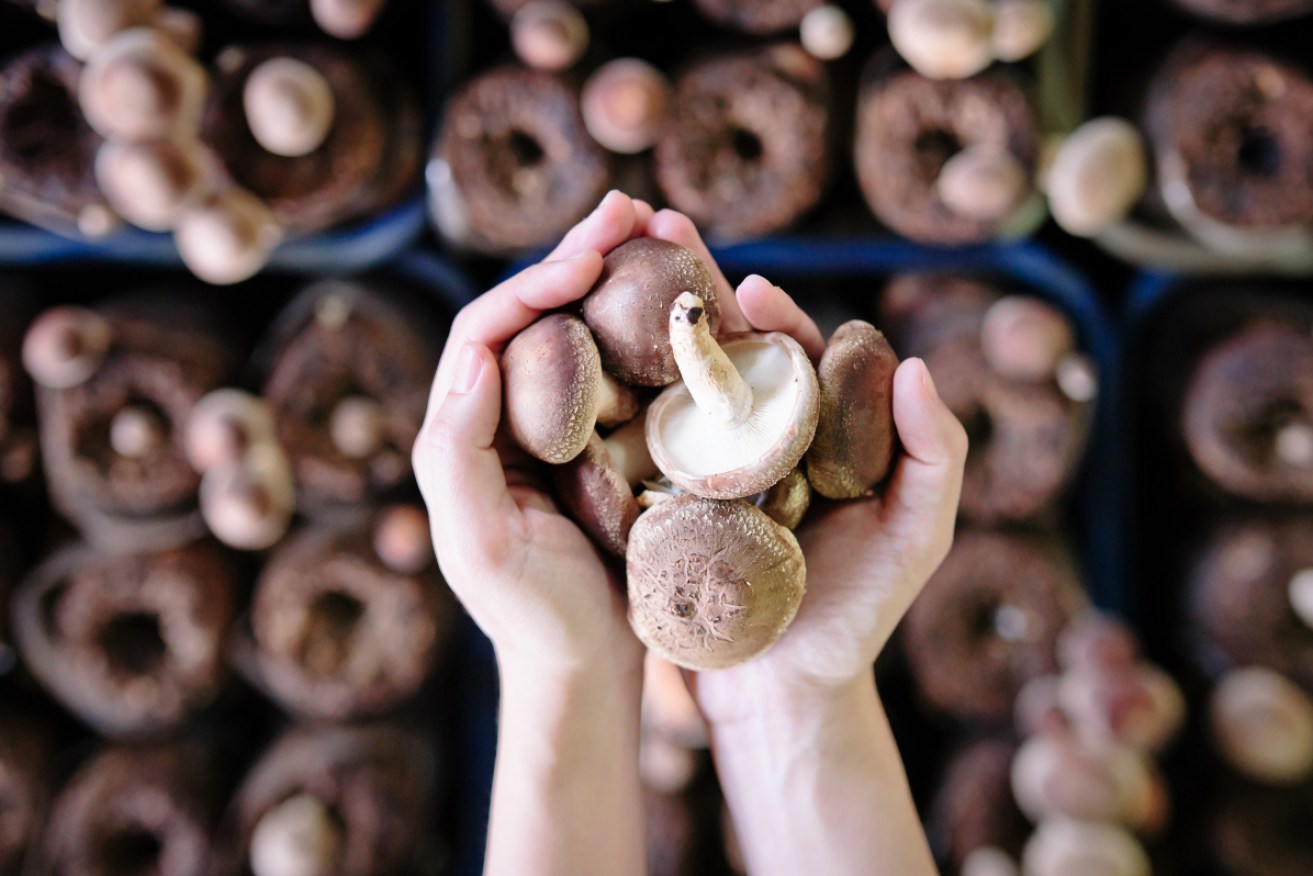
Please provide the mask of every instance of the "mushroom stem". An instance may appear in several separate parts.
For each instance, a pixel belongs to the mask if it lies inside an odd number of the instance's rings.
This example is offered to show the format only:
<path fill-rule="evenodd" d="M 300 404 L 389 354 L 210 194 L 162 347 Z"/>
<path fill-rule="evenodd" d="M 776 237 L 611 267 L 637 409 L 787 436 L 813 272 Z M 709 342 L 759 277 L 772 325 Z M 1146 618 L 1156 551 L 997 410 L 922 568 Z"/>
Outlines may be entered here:
<path fill-rule="evenodd" d="M 610 434 L 603 441 L 617 472 L 633 489 L 645 480 L 657 476 L 658 470 L 649 452 L 646 440 L 644 417 L 638 417 Z"/>
<path fill-rule="evenodd" d="M 164 439 L 164 425 L 156 414 L 141 405 L 127 405 L 118 411 L 112 419 L 110 426 L 110 444 L 115 453 L 128 459 L 140 459 L 146 457 L 160 446 Z"/>
<path fill-rule="evenodd" d="M 310 794 L 302 793 L 288 799 L 266 812 L 253 829 L 250 845 L 250 867 L 255 876 L 326 876 L 335 871 L 342 839 L 340 827 L 321 801 Z"/>
<path fill-rule="evenodd" d="M 1278 457 L 1287 464 L 1294 467 L 1303 468 L 1313 467 L 1313 426 L 1303 421 L 1293 421 L 1279 428 L 1275 437 L 1275 446 Z"/>
<path fill-rule="evenodd" d="M 672 350 L 682 378 L 696 405 L 706 414 L 727 425 L 737 425 L 746 420 L 753 406 L 752 391 L 711 334 L 707 324 L 707 315 L 703 299 L 685 291 L 675 301 L 670 314 L 669 327 Z"/>
<path fill-rule="evenodd" d="M 638 399 L 633 391 L 603 372 L 598 387 L 596 423 L 604 427 L 613 427 L 632 420 L 638 411 Z"/>
<path fill-rule="evenodd" d="M 1313 568 L 1306 568 L 1298 571 L 1292 576 L 1288 588 L 1288 593 L 1291 606 L 1297 616 L 1308 628 L 1313 629 Z"/>

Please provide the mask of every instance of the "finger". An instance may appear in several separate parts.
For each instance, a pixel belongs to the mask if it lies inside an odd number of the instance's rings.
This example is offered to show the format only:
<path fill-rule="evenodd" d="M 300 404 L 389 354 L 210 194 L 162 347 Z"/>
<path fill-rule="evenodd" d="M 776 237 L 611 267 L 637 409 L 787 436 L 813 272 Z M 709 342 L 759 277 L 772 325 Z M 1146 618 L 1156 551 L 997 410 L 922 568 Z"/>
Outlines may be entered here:
<path fill-rule="evenodd" d="M 754 274 L 746 278 L 736 290 L 735 297 L 744 316 L 753 329 L 764 332 L 780 332 L 790 335 L 799 343 L 814 362 L 818 360 L 824 351 L 825 345 L 821 332 L 815 323 L 782 288 L 774 285 L 759 275 Z"/>
<path fill-rule="evenodd" d="M 715 262 L 693 223 L 687 216 L 673 210 L 663 209 L 655 214 L 648 224 L 647 232 L 649 236 L 679 244 L 693 251 L 701 258 L 711 271 L 716 284 L 721 316 L 721 332 L 741 332 L 750 330 L 750 326 L 740 310 L 728 281 Z"/>
<path fill-rule="evenodd" d="M 921 360 L 913 358 L 902 363 L 894 374 L 893 411 L 896 428 L 904 450 L 886 494 L 883 508 L 885 532 L 906 556 L 909 565 L 926 577 L 939 565 L 951 545 L 968 445 L 965 430 L 939 397 L 930 374 Z"/>
<path fill-rule="evenodd" d="M 566 257 L 584 250 L 596 250 L 604 254 L 629 239 L 633 233 L 636 216 L 632 199 L 618 190 L 608 192 L 591 214 L 572 228 L 548 256 L 549 260 Z"/>
<path fill-rule="evenodd" d="M 547 311 L 561 307 L 586 295 L 601 274 L 603 257 L 596 251 L 589 250 L 570 258 L 540 262 L 521 271 L 463 308 L 454 321 L 431 389 L 429 405 L 431 412 L 446 393 L 455 359 L 467 343 L 486 347 L 497 356 L 509 340 Z"/>
<path fill-rule="evenodd" d="M 493 443 L 501 414 L 501 378 L 495 358 L 485 346 L 473 343 L 464 345 L 456 359 L 451 388 L 421 431 L 412 452 L 412 463 L 421 492 L 429 511 L 435 547 L 440 561 L 446 556 L 448 562 L 474 554 L 473 563 L 494 563 L 504 561 L 502 543 L 513 539 L 519 516 Z"/>
<path fill-rule="evenodd" d="M 635 212 L 635 221 L 631 236 L 636 237 L 641 236 L 647 233 L 648 226 L 655 214 L 655 210 L 648 202 L 638 199 L 633 199 L 633 204 Z"/>

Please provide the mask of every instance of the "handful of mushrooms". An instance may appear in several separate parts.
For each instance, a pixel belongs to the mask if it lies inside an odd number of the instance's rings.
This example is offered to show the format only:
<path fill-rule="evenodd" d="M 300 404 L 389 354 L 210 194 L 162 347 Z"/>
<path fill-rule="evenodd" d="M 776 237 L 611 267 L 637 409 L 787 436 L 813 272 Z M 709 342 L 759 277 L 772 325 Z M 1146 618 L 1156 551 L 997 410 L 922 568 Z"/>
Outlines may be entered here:
<path fill-rule="evenodd" d="M 719 335 L 720 307 L 711 270 L 691 250 L 662 240 L 640 237 L 606 255 L 602 276 L 576 312 L 548 315 L 513 338 L 503 353 L 505 426 L 523 450 L 551 465 L 559 503 L 602 549 L 626 560 L 630 624 L 648 648 L 680 666 L 702 671 L 740 665 L 765 651 L 784 633 L 798 611 L 805 588 L 805 558 L 791 530 L 803 520 L 813 491 L 830 500 L 863 496 L 887 475 L 894 453 L 891 391 L 897 357 L 880 332 L 865 322 L 851 321 L 834 332 L 817 367 L 793 338 L 776 332 Z"/>

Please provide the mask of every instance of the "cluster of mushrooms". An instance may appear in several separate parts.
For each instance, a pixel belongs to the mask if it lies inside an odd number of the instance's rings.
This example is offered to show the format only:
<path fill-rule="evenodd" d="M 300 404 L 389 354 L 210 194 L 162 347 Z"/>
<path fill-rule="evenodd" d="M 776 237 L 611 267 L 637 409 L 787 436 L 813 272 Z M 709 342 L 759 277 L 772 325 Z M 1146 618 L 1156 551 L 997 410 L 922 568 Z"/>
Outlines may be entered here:
<path fill-rule="evenodd" d="M 259 197 L 223 178 L 199 134 L 210 81 L 205 67 L 194 57 L 201 45 L 202 23 L 194 11 L 163 5 L 161 0 L 60 0 L 55 13 L 61 42 L 72 57 L 84 62 L 77 91 L 85 120 L 104 140 L 95 159 L 95 177 L 109 207 L 79 217 L 79 231 L 93 238 L 109 234 L 121 219 L 145 230 L 172 233 L 182 260 L 195 275 L 211 283 L 235 283 L 260 271 L 284 235 L 277 217 Z M 248 78 L 243 97 L 247 124 L 261 147 L 278 156 L 297 157 L 313 153 L 327 138 L 335 117 L 334 92 L 322 73 L 304 62 L 290 57 L 274 57 L 261 64 Z M 382 3 L 356 0 L 315 0 L 310 4 L 315 19 L 328 33 L 352 39 L 367 30 Z"/>
<path fill-rule="evenodd" d="M 503 355 L 505 420 L 509 433 L 527 453 L 550 464 L 559 502 L 602 549 L 626 560 L 630 625 L 649 648 L 677 665 L 696 670 L 724 668 L 748 661 L 768 648 L 789 627 L 805 589 L 805 559 L 792 532 L 808 509 L 812 491 L 832 500 L 859 498 L 886 477 L 893 457 L 892 380 L 898 359 L 880 332 L 866 322 L 850 321 L 835 331 L 817 367 L 795 340 L 779 332 L 718 335 L 720 310 L 711 270 L 692 251 L 665 241 L 640 237 L 607 255 L 602 276 L 576 312 L 553 313 L 530 326 L 510 341 Z"/>

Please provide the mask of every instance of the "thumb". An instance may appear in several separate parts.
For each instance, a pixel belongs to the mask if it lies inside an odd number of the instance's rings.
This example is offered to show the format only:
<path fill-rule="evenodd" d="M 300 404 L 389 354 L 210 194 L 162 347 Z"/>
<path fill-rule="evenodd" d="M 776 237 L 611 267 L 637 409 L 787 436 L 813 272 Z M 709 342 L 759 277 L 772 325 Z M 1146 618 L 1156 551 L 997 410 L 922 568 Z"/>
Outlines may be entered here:
<path fill-rule="evenodd" d="M 909 567 L 919 569 L 927 578 L 945 557 L 951 544 L 961 489 L 968 442 L 964 428 L 939 397 L 932 378 L 923 362 L 915 358 L 903 362 L 895 372 L 893 392 L 894 421 L 904 450 L 887 493 L 884 507 L 885 531 L 906 553 Z"/>
<path fill-rule="evenodd" d="M 507 537 L 508 517 L 517 511 L 509 493 L 501 460 L 493 444 L 501 414 L 501 375 L 496 361 L 487 346 L 471 342 L 459 351 L 448 393 L 436 402 L 417 440 L 412 453 L 412 463 L 432 521 L 435 545 L 441 560 L 444 547 L 455 546 L 481 563 L 499 559 L 501 541 Z"/>

